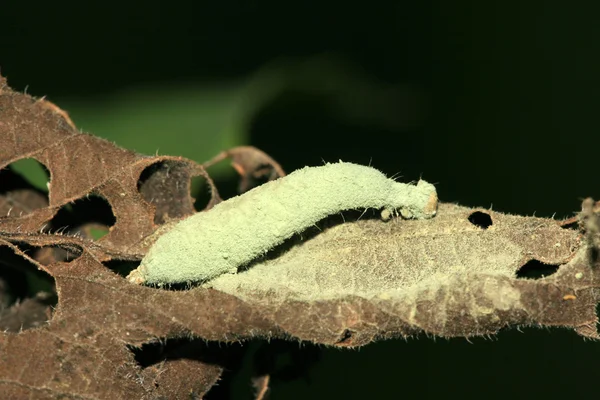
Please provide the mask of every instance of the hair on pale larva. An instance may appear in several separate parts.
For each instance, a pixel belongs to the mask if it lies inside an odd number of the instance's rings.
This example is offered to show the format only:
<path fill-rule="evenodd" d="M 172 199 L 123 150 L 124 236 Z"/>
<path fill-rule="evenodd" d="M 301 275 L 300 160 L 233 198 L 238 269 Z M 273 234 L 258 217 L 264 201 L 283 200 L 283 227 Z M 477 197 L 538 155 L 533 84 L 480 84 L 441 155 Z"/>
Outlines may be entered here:
<path fill-rule="evenodd" d="M 175 224 L 173 228 L 161 236 L 151 247 L 138 268 L 127 277 L 130 281 L 142 284 L 169 284 L 205 281 L 226 273 L 236 273 L 239 267 L 263 255 L 295 234 L 303 231 L 328 216 L 348 209 L 371 208 L 382 209 L 382 218 L 387 219 L 398 212 L 405 218 L 425 219 L 435 215 L 437 208 L 437 195 L 434 185 L 421 180 L 415 185 L 396 182 L 374 168 L 351 163 L 339 162 L 316 167 L 305 167 L 277 180 L 266 183 L 246 193 L 223 202 L 208 211 L 195 214 Z"/>

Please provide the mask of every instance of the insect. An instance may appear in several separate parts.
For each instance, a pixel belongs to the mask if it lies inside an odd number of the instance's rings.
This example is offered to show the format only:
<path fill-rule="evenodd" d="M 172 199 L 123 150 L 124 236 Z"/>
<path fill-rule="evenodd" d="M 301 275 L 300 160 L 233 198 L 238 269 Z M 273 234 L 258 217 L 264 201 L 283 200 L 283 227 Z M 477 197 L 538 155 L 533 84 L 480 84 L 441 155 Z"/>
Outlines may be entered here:
<path fill-rule="evenodd" d="M 209 211 L 195 214 L 179 222 L 170 230 L 161 236 L 151 247 L 138 268 L 128 276 L 129 281 L 140 284 L 167 284 L 206 281 L 225 273 L 236 273 L 238 268 L 263 255 L 295 234 L 301 232 L 328 216 L 350 209 L 373 208 L 382 209 L 382 216 L 390 216 L 399 213 L 404 217 L 421 219 L 433 217 L 437 210 L 437 195 L 434 185 L 421 180 L 415 185 L 396 182 L 374 168 L 351 163 L 339 162 L 316 167 L 305 167 L 277 180 L 269 182 L 217 205 Z"/>

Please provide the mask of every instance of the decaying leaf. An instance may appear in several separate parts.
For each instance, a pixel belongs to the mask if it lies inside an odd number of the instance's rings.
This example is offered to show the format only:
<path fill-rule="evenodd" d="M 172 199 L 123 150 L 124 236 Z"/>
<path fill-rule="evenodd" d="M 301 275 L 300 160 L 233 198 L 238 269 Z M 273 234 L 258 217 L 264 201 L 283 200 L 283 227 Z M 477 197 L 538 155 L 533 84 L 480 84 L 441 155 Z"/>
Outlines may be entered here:
<path fill-rule="evenodd" d="M 110 268 L 117 261 L 139 262 L 156 236 L 170 224 L 195 212 L 189 190 L 191 176 L 205 175 L 213 193 L 212 204 L 220 199 L 203 166 L 179 157 L 148 157 L 124 150 L 106 141 L 77 131 L 58 107 L 12 91 L 0 77 L 0 169 L 21 158 L 35 158 L 50 171 L 49 196 L 45 202 L 35 190 L 10 183 L 19 180 L 9 169 L 0 171 L 0 247 L 11 255 L 0 261 L 0 268 L 20 271 L 32 266 L 53 279 L 58 302 L 51 308 L 43 295 L 7 306 L 0 314 L 0 324 L 6 331 L 0 338 L 0 392 L 7 398 L 146 398 L 203 396 L 218 380 L 224 367 L 220 357 L 203 344 L 164 350 L 152 363 L 140 362 L 135 355 L 145 346 L 192 338 L 217 342 L 235 342 L 253 338 L 285 338 L 341 347 L 361 346 L 380 339 L 411 336 L 421 332 L 447 337 L 487 335 L 508 326 L 533 325 L 572 327 L 581 335 L 597 339 L 595 307 L 598 301 L 597 211 L 587 205 L 579 226 L 574 229 L 551 219 L 507 215 L 489 210 L 441 204 L 435 219 L 414 221 L 395 219 L 386 223 L 376 219 L 348 217 L 346 222 L 303 233 L 237 274 L 224 275 L 201 286 L 172 290 L 134 285 Z M 100 196 L 109 204 L 116 221 L 100 239 L 64 234 L 51 224 L 58 210 L 89 195 Z M 253 179 L 280 177 L 284 172 L 274 160 L 254 148 L 239 148 L 223 153 L 216 158 L 232 157 L 246 191 Z M 548 276 L 528 280 L 523 271 L 533 263 L 552 267 Z M 268 373 L 256 379 L 257 397 L 261 398 L 268 389 Z M 0 298 L 10 287 L 0 274 Z"/>

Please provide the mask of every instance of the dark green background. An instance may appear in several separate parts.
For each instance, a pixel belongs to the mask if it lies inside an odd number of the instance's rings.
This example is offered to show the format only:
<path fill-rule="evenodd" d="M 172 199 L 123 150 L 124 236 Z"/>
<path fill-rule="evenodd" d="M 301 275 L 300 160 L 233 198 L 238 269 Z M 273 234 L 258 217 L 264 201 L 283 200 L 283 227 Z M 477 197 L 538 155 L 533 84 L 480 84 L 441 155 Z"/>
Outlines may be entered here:
<path fill-rule="evenodd" d="M 422 177 L 437 184 L 441 200 L 521 214 L 564 217 L 577 210 L 583 196 L 600 197 L 598 147 L 600 92 L 600 2 L 577 3 L 529 1 L 481 2 L 289 2 L 230 1 L 212 2 L 106 1 L 92 5 L 86 2 L 7 2 L 0 7 L 0 70 L 14 88 L 47 98 L 69 111 L 78 126 L 140 151 L 184 155 L 202 162 L 224 146 L 247 143 L 260 147 L 278 160 L 286 170 L 340 159 L 372 164 L 389 174 L 401 171 L 405 181 Z M 310 372 L 310 381 L 274 382 L 271 398 L 388 398 L 404 396 L 482 398 L 561 398 L 593 395 L 600 344 L 585 341 L 567 331 L 526 329 L 524 334 L 514 331 L 501 333 L 491 341 L 439 340 L 389 341 L 368 346 L 356 352 L 321 349 L 320 360 Z M 244 116 L 227 111 L 242 96 Z M 246 383 L 240 380 L 235 397 L 243 398 Z"/>

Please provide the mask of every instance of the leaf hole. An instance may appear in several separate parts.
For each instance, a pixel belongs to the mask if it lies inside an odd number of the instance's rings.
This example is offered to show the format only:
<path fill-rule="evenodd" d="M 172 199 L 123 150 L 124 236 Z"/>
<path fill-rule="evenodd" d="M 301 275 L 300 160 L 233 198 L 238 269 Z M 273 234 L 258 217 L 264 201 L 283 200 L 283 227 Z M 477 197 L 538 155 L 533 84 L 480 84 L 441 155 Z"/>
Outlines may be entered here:
<path fill-rule="evenodd" d="M 236 349 L 241 349 L 241 346 L 231 346 L 222 347 L 217 343 L 206 342 L 206 340 L 187 337 L 171 338 L 172 339 L 160 338 L 157 340 L 143 344 L 139 347 L 127 345 L 128 350 L 133 353 L 135 360 L 142 369 L 170 360 L 185 359 L 196 360 L 210 364 L 221 364 L 224 360 L 221 354 Z"/>
<path fill-rule="evenodd" d="M 32 258 L 38 262 L 43 265 L 49 265 L 56 262 L 71 262 L 75 260 L 80 257 L 82 253 L 80 248 L 67 248 L 59 246 L 45 246 L 36 249 L 32 251 Z"/>
<path fill-rule="evenodd" d="M 103 262 L 103 265 L 124 278 L 128 276 L 130 272 L 131 272 L 139 266 L 140 262 L 137 261 L 110 260 L 112 261 Z"/>
<path fill-rule="evenodd" d="M 0 246 L 0 330 L 15 333 L 45 325 L 52 318 L 52 312 L 58 301 L 55 288 L 55 281 L 50 275 L 39 269 L 26 258 L 18 254 L 10 246 Z M 23 245 L 21 250 L 32 255 L 41 249 Z"/>
<path fill-rule="evenodd" d="M 353 338 L 353 334 L 354 332 L 349 329 L 345 329 L 342 334 L 339 341 L 335 344 L 338 346 L 342 346 L 343 347 L 348 346 L 352 346 Z"/>
<path fill-rule="evenodd" d="M 486 229 L 490 227 L 493 223 L 492 219 L 490 215 L 484 212 L 479 211 L 475 211 L 469 215 L 468 220 L 474 225 L 480 227 L 478 228 Z"/>
<path fill-rule="evenodd" d="M 600 259 L 600 250 L 597 246 L 593 245 L 588 247 L 587 253 L 589 260 L 589 262 L 592 267 L 593 268 L 597 268 L 598 264 L 598 262 Z"/>
<path fill-rule="evenodd" d="M 211 200 L 211 195 L 210 188 L 207 181 L 205 177 L 201 176 L 196 176 L 191 178 L 191 193 L 193 194 L 194 202 L 193 206 L 195 211 L 202 211 L 207 207 Z"/>
<path fill-rule="evenodd" d="M 44 164 L 33 158 L 24 158 L 16 161 L 10 164 L 9 168 L 24 178 L 30 185 L 43 192 L 48 192 L 48 190 L 50 179 L 50 173 Z"/>
<path fill-rule="evenodd" d="M 181 218 L 194 212 L 193 200 L 190 195 L 191 189 L 190 184 L 192 172 L 187 164 L 174 161 L 162 161 L 153 164 L 145 168 L 140 175 L 138 182 L 137 189 L 146 202 L 154 206 L 155 210 L 154 221 L 155 224 L 162 224 L 171 219 Z"/>
<path fill-rule="evenodd" d="M 517 278 L 526 279 L 539 279 L 547 277 L 557 272 L 559 268 L 560 264 L 547 264 L 535 259 L 529 261 L 518 269 L 516 276 Z"/>
<path fill-rule="evenodd" d="M 79 236 L 93 240 L 98 240 L 109 232 L 109 228 L 115 224 L 116 218 L 108 201 L 102 196 L 91 194 L 72 203 L 64 205 L 56 214 L 47 228 L 49 232 L 73 236 Z"/>
<path fill-rule="evenodd" d="M 43 208 L 48 206 L 48 186 L 50 175 L 46 167 L 33 158 L 29 158 L 16 161 L 0 171 L 0 218 L 20 217 L 29 214 L 35 210 Z"/>
<path fill-rule="evenodd" d="M 240 184 L 236 178 L 236 176 L 232 174 L 224 174 L 223 173 L 216 175 L 210 175 L 216 188 L 218 188 L 218 196 L 223 199 L 228 199 L 242 194 L 239 190 Z M 211 199 L 211 195 L 208 183 L 206 181 L 203 177 L 193 177 L 193 192 L 196 199 L 195 206 L 196 211 L 203 211 L 206 207 Z"/>

